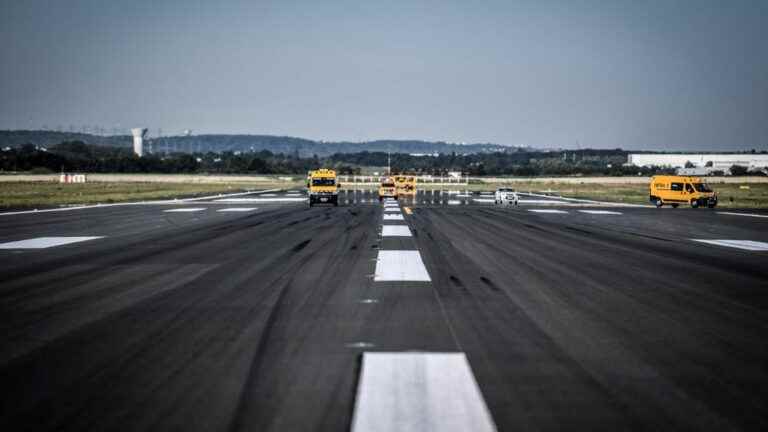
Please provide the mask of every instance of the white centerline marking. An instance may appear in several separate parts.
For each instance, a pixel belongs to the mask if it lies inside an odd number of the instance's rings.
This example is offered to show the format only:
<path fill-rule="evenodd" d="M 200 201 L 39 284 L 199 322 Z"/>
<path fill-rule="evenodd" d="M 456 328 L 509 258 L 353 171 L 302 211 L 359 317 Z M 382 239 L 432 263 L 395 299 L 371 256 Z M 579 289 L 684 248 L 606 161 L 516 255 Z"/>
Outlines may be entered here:
<path fill-rule="evenodd" d="M 407 225 L 384 225 L 382 228 L 382 237 L 411 237 L 412 234 Z"/>
<path fill-rule="evenodd" d="M 180 208 L 164 210 L 164 212 L 197 212 L 206 210 L 206 208 L 196 208 L 193 207 L 189 208 Z"/>
<path fill-rule="evenodd" d="M 568 212 L 567 211 L 552 209 L 530 209 L 528 210 L 529 212 L 540 213 L 563 214 L 567 214 Z"/>
<path fill-rule="evenodd" d="M 768 251 L 768 243 L 759 241 L 741 240 L 711 239 L 690 239 L 693 241 L 727 247 L 735 248 L 752 251 Z"/>
<path fill-rule="evenodd" d="M 383 220 L 400 220 L 400 221 L 404 220 L 404 218 L 402 214 L 384 214 L 383 216 Z"/>
<path fill-rule="evenodd" d="M 41 237 L 18 241 L 2 243 L 0 243 L 0 249 L 40 249 L 86 241 L 103 238 L 103 236 L 82 236 L 78 237 Z"/>
<path fill-rule="evenodd" d="M 439 431 L 443 432 L 466 431 L 488 432 L 497 430 L 464 353 L 364 352 L 352 423 L 352 432 L 403 431 Z"/>
<path fill-rule="evenodd" d="M 580 212 L 589 214 L 602 215 L 619 215 L 623 214 L 621 212 L 604 210 L 577 210 Z"/>
<path fill-rule="evenodd" d="M 429 282 L 431 280 L 418 250 L 379 250 L 374 278 L 374 281 L 424 281 Z"/>
<path fill-rule="evenodd" d="M 473 198 L 472 201 L 483 203 L 495 203 L 495 201 L 494 199 L 482 198 Z"/>
<path fill-rule="evenodd" d="M 232 208 L 226 208 L 217 210 L 217 212 L 248 212 L 257 210 L 257 208 L 253 207 L 236 207 Z"/>
<path fill-rule="evenodd" d="M 384 213 L 399 213 L 401 212 L 400 208 L 386 208 L 388 209 L 384 209 Z"/>
<path fill-rule="evenodd" d="M 723 215 L 742 216 L 747 217 L 764 218 L 768 218 L 768 215 L 760 214 L 743 213 L 731 212 L 716 212 L 719 214 Z"/>

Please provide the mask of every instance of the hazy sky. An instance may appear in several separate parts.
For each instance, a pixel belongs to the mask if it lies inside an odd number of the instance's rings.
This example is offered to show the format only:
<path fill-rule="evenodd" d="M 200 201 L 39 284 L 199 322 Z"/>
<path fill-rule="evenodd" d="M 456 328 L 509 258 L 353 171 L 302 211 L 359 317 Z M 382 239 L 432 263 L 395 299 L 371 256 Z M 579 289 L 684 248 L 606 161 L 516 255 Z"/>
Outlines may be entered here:
<path fill-rule="evenodd" d="M 359 141 L 386 138 L 480 142 L 547 147 L 576 147 L 647 149 L 768 149 L 768 1 L 671 1 L 575 1 L 347 1 L 296 1 L 0 0 L 0 128 L 24 129 L 56 126 L 149 127 L 153 135 L 160 127 L 167 135 L 190 127 L 196 133 L 243 133 L 293 135 L 315 139 Z"/>

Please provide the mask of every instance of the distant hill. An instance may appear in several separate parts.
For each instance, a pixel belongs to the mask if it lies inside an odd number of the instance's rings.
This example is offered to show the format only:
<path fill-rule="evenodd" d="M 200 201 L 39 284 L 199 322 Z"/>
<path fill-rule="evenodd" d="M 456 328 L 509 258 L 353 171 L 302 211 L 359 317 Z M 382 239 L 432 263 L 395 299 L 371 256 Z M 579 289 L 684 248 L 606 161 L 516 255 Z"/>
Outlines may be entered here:
<path fill-rule="evenodd" d="M 513 152 L 523 150 L 532 150 L 489 143 L 479 144 L 455 144 L 443 142 L 434 142 L 415 140 L 381 140 L 365 142 L 337 142 L 317 141 L 293 137 L 266 135 L 233 135 L 217 134 L 210 135 L 172 136 L 157 138 L 149 137 L 145 146 L 151 146 L 154 152 L 213 152 L 236 151 L 245 152 L 267 150 L 275 153 L 298 154 L 302 157 L 316 155 L 322 157 L 337 153 L 378 152 L 385 152 L 415 154 L 449 154 L 454 152 L 458 154 L 470 154 L 496 152 Z M 0 147 L 17 147 L 28 143 L 47 148 L 65 141 L 82 141 L 87 144 L 108 146 L 127 147 L 132 146 L 132 137 L 123 135 L 105 136 L 80 133 L 33 130 L 0 130 Z"/>

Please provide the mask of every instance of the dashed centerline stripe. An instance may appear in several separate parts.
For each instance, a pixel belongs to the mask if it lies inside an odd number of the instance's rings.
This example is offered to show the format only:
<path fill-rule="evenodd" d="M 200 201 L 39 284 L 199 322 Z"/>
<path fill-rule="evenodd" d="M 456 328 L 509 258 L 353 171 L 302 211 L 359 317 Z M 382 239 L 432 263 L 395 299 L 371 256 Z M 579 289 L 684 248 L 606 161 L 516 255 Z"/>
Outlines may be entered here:
<path fill-rule="evenodd" d="M 464 431 L 491 432 L 497 430 L 495 425 L 464 353 L 364 352 L 352 423 L 352 432 L 403 431 L 439 431 L 443 432 Z"/>
<path fill-rule="evenodd" d="M 374 277 L 374 281 L 405 281 L 428 282 L 431 280 L 418 250 L 379 250 Z"/>
<path fill-rule="evenodd" d="M 410 230 L 407 225 L 384 225 L 382 228 L 382 237 L 412 237 L 412 234 Z"/>

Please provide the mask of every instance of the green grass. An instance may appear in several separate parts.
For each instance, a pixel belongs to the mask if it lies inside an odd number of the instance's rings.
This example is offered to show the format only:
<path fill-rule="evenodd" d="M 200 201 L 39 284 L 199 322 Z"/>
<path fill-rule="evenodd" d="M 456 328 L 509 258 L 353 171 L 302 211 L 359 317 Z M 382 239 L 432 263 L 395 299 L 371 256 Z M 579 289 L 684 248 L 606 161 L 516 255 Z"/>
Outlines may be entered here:
<path fill-rule="evenodd" d="M 126 202 L 148 200 L 181 198 L 220 193 L 233 193 L 245 191 L 247 187 L 242 185 L 181 183 L 104 183 L 62 184 L 50 182 L 0 182 L 0 208 L 41 208 L 68 205 Z M 274 185 L 259 184 L 257 189 L 267 189 Z"/>

